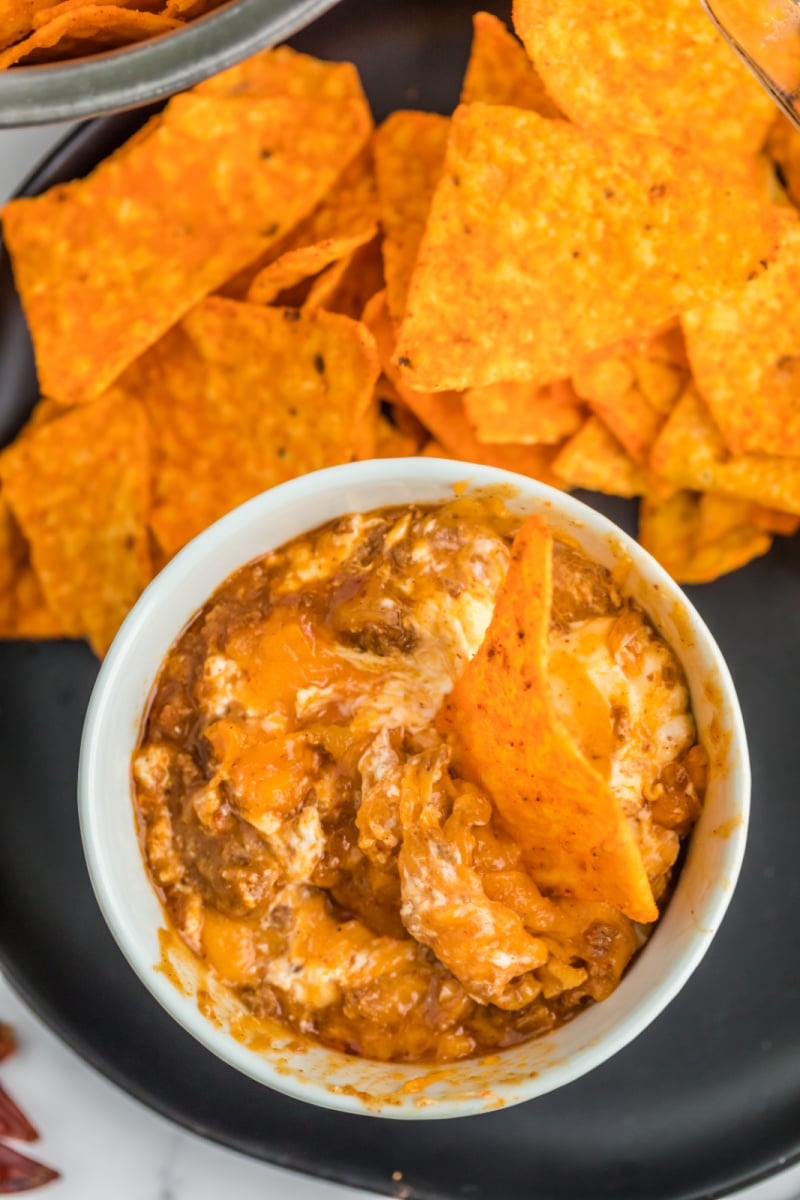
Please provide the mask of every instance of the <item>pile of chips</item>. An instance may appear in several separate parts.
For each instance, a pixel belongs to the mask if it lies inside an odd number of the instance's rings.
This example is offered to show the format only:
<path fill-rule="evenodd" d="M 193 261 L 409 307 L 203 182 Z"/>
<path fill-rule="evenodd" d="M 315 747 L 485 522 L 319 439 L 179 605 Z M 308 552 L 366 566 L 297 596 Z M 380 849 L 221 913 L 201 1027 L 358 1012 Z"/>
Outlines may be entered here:
<path fill-rule="evenodd" d="M 0 13 L 0 70 L 12 67 L 63 61 L 119 48 L 179 29 L 185 24 L 219 6 L 224 0 L 114 0 L 108 3 L 103 0 L 3 0 Z"/>
<path fill-rule="evenodd" d="M 741 566 L 800 525 L 800 296 L 793 271 L 800 270 L 800 140 L 712 29 L 696 0 L 628 0 L 586 17 L 583 0 L 516 0 L 517 40 L 496 17 L 478 12 L 461 104 L 451 118 L 419 111 L 396 111 L 376 130 L 354 66 L 318 61 L 284 48 L 266 52 L 174 99 L 88 177 L 6 206 L 3 231 L 34 344 L 42 398 L 16 441 L 0 455 L 0 637 L 86 636 L 101 655 L 146 582 L 186 542 L 229 509 L 266 488 L 316 468 L 375 456 L 434 455 L 496 465 L 560 486 L 642 497 L 640 540 L 682 582 L 704 582 Z"/>

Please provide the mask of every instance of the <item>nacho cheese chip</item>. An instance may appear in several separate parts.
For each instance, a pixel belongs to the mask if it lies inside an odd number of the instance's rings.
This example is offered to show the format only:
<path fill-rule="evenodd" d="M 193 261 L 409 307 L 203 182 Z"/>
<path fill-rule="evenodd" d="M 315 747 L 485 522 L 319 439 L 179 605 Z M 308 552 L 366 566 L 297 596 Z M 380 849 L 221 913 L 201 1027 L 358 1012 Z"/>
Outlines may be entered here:
<path fill-rule="evenodd" d="M 57 619 L 47 607 L 37 578 L 30 563 L 28 546 L 4 497 L 0 491 L 0 639 L 21 639 L 57 638 L 62 636 L 62 629 Z"/>
<path fill-rule="evenodd" d="M 789 199 L 796 207 L 800 202 L 800 132 L 782 112 L 777 112 L 766 145 L 767 156 L 779 169 Z"/>
<path fill-rule="evenodd" d="M 533 516 L 522 526 L 514 541 L 508 575 L 497 596 L 493 617 L 481 646 L 456 683 L 437 720 L 442 731 L 452 733 L 458 765 L 488 790 L 502 819 L 520 845 L 536 882 L 560 894 L 610 903 L 632 919 L 649 923 L 659 915 L 640 853 L 620 803 L 599 772 L 585 758 L 555 713 L 548 687 L 548 633 L 552 592 L 552 538 L 542 517 Z"/>
<path fill-rule="evenodd" d="M 379 366 L 371 337 L 363 327 L 343 317 L 323 312 L 310 315 L 209 297 L 124 375 L 114 392 L 143 403 L 153 431 L 154 463 L 154 502 L 151 523 L 159 544 L 168 556 L 230 509 L 269 487 L 306 472 L 358 458 L 372 451 L 374 413 L 371 403 Z"/>
<path fill-rule="evenodd" d="M 338 63 L 325 61 L 297 52 L 286 45 L 262 51 L 238 64 L 199 83 L 193 90 L 198 95 L 221 97 L 249 96 L 253 100 L 285 95 L 295 99 L 333 102 L 358 101 L 367 106 L 357 69 L 351 62 Z"/>
<path fill-rule="evenodd" d="M 384 236 L 383 253 L 389 310 L 393 320 L 399 321 L 404 314 L 409 284 L 428 217 L 431 202 L 439 180 L 445 156 L 449 125 L 448 118 L 429 113 L 397 110 L 375 132 L 373 145 L 380 218 Z"/>
<path fill-rule="evenodd" d="M 745 282 L 774 251 L 780 224 L 775 207 L 764 205 L 750 189 L 665 143 L 624 133 L 590 134 L 567 124 L 510 108 L 477 104 L 460 107 L 452 119 L 446 162 L 434 199 L 410 288 L 396 357 L 410 386 L 435 391 L 524 378 L 542 385 L 566 377 L 577 360 L 604 346 L 661 328 L 681 310 Z"/>
<path fill-rule="evenodd" d="M 800 458 L 759 455 L 731 456 L 720 432 L 694 386 L 690 386 L 679 401 L 656 442 L 651 455 L 651 465 L 654 470 L 683 487 L 700 491 L 713 491 L 749 500 L 786 513 L 800 515 Z"/>
<path fill-rule="evenodd" d="M 333 237 L 322 242 L 288 251 L 275 262 L 263 268 L 252 282 L 247 294 L 248 303 L 270 304 L 280 292 L 318 274 L 331 264 L 346 259 L 360 246 L 370 239 L 374 231 L 374 226 L 360 234 L 348 237 Z"/>
<path fill-rule="evenodd" d="M 136 402 L 120 404 L 111 399 L 70 411 L 62 417 L 41 424 L 2 453 L 0 475 L 4 494 L 30 545 L 31 560 L 48 606 L 67 635 L 86 635 L 98 655 L 104 654 L 127 613 L 152 576 L 147 523 L 150 500 L 150 470 L 148 436 L 144 412 Z"/>
<path fill-rule="evenodd" d="M 33 338 L 42 392 L 67 403 L 97 397 L 125 368 L 201 298 L 250 261 L 309 212 L 369 134 L 361 108 L 348 104 L 322 104 L 280 97 L 264 100 L 211 98 L 185 94 L 170 101 L 158 126 L 129 153 L 101 164 L 87 179 L 59 186 L 39 197 L 14 201 L 4 209 L 4 231 L 18 287 Z"/>
<path fill-rule="evenodd" d="M 566 486 L 583 488 L 623 497 L 631 497 L 643 494 L 647 489 L 648 483 L 646 474 L 628 454 L 619 442 L 598 417 L 590 416 L 581 428 L 562 448 L 553 462 L 553 471 Z"/>
<path fill-rule="evenodd" d="M 538 388 L 523 382 L 490 384 L 479 388 L 468 389 L 463 396 L 464 409 L 480 440 L 489 443 L 555 444 L 576 432 L 583 422 L 585 409 L 569 383 L 563 382 Z"/>
<path fill-rule="evenodd" d="M 772 543 L 772 537 L 751 521 L 752 506 L 745 502 L 707 494 L 703 495 L 680 489 L 668 497 L 657 499 L 646 496 L 641 503 L 639 521 L 639 541 L 669 572 L 676 581 L 683 584 L 697 584 L 710 582 L 731 571 L 739 569 L 755 558 L 767 553 Z"/>
<path fill-rule="evenodd" d="M 556 448 L 548 446 L 515 444 L 491 445 L 479 440 L 466 414 L 461 396 L 451 392 L 425 393 L 407 387 L 392 361 L 396 339 L 386 303 L 386 292 L 373 296 L 364 313 L 364 321 L 374 336 L 383 370 L 405 405 L 442 446 L 447 455 L 482 464 L 516 472 L 556 486 L 562 485 L 551 469 Z"/>
<path fill-rule="evenodd" d="M 554 101 L 573 122 L 602 130 L 617 127 L 665 139 L 693 149 L 727 151 L 738 157 L 761 148 L 774 115 L 773 103 L 717 32 L 698 0 L 590 0 L 514 0 L 514 26 Z"/>
<path fill-rule="evenodd" d="M 775 260 L 760 278 L 704 307 L 684 314 L 683 325 L 695 382 L 733 454 L 800 455 L 800 226 L 791 225 Z"/>
<path fill-rule="evenodd" d="M 365 147 L 347 166 L 340 177 L 323 197 L 312 213 L 267 250 L 259 259 L 250 264 L 225 284 L 218 292 L 232 299 L 244 299 L 256 277 L 270 265 L 277 264 L 286 255 L 302 249 L 309 250 L 314 247 L 330 248 L 338 241 L 348 242 L 355 239 L 354 244 L 367 241 L 377 233 L 377 195 L 370 154 Z M 320 265 L 315 271 L 324 269 Z M 349 253 L 345 247 L 343 254 Z"/>
<path fill-rule="evenodd" d="M 116 48 L 182 28 L 182 22 L 160 14 L 129 9 L 118 5 L 87 4 L 65 11 L 42 23 L 28 37 L 0 53 L 0 70 L 19 64 L 29 65 L 80 56 L 89 53 Z"/>
<path fill-rule="evenodd" d="M 584 360 L 573 369 L 572 379 L 576 392 L 588 402 L 594 412 L 615 436 L 633 460 L 643 466 L 647 465 L 651 448 L 664 421 L 688 382 L 689 374 L 681 342 L 675 343 L 674 331 L 598 353 Z"/>
<path fill-rule="evenodd" d="M 91 0 L 51 0 L 49 6 L 43 10 L 36 13 L 33 19 L 32 28 L 36 30 L 65 13 L 87 8 L 91 6 Z M 163 0 L 114 0 L 112 8 L 133 9 L 152 13 L 161 11 L 163 5 Z"/>
<path fill-rule="evenodd" d="M 538 112 L 544 117 L 557 118 L 562 115 L 548 94 L 524 49 L 499 18 L 488 12 L 476 12 L 473 17 L 473 43 L 461 93 L 461 103 L 481 102 L 513 106 Z"/>
<path fill-rule="evenodd" d="M 52 6 L 54 0 L 5 0 L 2 19 L 0 26 L 0 51 L 18 42 L 32 30 L 38 14 L 42 11 Z"/>

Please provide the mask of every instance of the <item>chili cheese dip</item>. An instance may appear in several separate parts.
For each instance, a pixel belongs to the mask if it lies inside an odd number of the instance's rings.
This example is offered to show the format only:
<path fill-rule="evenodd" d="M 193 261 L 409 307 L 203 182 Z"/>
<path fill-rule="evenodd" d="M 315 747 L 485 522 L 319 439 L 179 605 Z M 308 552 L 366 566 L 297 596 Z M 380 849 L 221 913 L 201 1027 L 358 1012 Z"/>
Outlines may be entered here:
<path fill-rule="evenodd" d="M 492 1051 L 547 1032 L 612 992 L 648 932 L 607 903 L 540 888 L 486 791 L 458 773 L 450 743 L 433 722 L 444 700 L 481 645 L 509 565 L 512 540 L 521 522 L 497 499 L 463 497 L 441 505 L 385 509 L 336 519 L 239 570 L 220 587 L 175 643 L 158 676 L 133 763 L 135 806 L 146 864 L 172 925 L 254 1016 L 273 1018 L 336 1049 L 384 1061 L 451 1060 Z M 682 840 L 700 813 L 707 757 L 699 744 L 684 675 L 673 652 L 606 570 L 568 543 L 554 541 L 547 686 L 558 718 L 619 799 L 641 854 L 654 897 L 663 908 Z"/>

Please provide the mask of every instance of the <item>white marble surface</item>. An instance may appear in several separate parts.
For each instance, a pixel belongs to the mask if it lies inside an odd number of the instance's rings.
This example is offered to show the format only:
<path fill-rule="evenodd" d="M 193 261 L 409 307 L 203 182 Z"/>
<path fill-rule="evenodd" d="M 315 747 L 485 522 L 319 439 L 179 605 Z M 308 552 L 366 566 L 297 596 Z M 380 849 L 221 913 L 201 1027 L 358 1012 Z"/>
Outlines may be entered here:
<path fill-rule="evenodd" d="M 311 1180 L 241 1157 L 186 1133 L 138 1104 L 89 1068 L 36 1020 L 0 977 L 0 1018 L 14 1024 L 22 1045 L 19 1053 L 2 1066 L 2 1080 L 40 1129 L 43 1140 L 30 1150 L 34 1156 L 60 1170 L 63 1178 L 41 1193 L 54 1200 L 189 1200 L 219 1200 L 220 1195 L 243 1200 L 364 1200 L 366 1193 Z M 69 130 L 51 127 L 25 131 L 0 132 L 0 199 L 11 194 L 43 154 Z M 800 1166 L 739 1196 L 736 1200 L 796 1200 L 800 1195 Z"/>

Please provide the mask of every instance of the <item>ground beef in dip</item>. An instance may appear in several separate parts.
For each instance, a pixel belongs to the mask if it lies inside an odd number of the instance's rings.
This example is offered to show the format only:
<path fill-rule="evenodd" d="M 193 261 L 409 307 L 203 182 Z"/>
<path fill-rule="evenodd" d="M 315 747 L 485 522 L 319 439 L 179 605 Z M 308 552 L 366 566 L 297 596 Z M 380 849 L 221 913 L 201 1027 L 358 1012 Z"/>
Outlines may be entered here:
<path fill-rule="evenodd" d="M 497 499 L 462 498 L 440 506 L 406 507 L 345 516 L 301 537 L 235 573 L 213 596 L 171 649 L 158 678 L 133 764 L 135 800 L 143 850 L 151 876 L 175 929 L 255 1016 L 269 1016 L 334 1048 L 384 1061 L 452 1060 L 486 1052 L 543 1034 L 612 992 L 647 933 L 607 904 L 542 893 L 526 871 L 522 853 L 502 826 L 488 796 L 456 774 L 432 718 L 486 632 L 518 522 Z M 552 699 L 570 732 L 619 796 L 637 838 L 656 899 L 664 903 L 682 840 L 699 814 L 706 771 L 681 667 L 638 607 L 621 595 L 608 572 L 570 545 L 555 541 L 549 672 Z"/>

